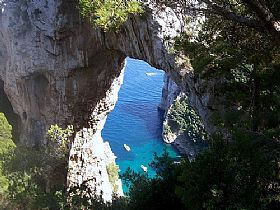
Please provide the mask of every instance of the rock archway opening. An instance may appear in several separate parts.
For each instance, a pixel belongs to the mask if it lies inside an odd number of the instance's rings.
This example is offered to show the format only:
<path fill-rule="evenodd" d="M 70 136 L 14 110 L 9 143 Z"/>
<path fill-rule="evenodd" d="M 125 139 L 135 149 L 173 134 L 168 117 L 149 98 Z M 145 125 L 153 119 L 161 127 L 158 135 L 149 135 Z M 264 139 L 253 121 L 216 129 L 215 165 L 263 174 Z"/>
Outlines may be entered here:
<path fill-rule="evenodd" d="M 9 101 L 8 97 L 5 92 L 4 87 L 4 83 L 0 78 L 0 112 L 4 113 L 8 121 L 12 126 L 12 132 L 14 141 L 17 142 L 19 141 L 19 136 L 20 130 L 19 132 L 20 126 L 20 119 L 19 117 L 14 111 L 10 101 Z"/>
<path fill-rule="evenodd" d="M 165 144 L 162 139 L 162 124 L 164 115 L 164 111 L 159 108 L 162 97 L 162 89 L 164 85 L 164 71 L 156 69 L 143 61 L 127 58 L 124 74 L 124 80 L 119 93 L 118 100 L 114 109 L 109 115 L 106 121 L 105 126 L 102 132 L 102 136 L 104 140 L 109 142 L 113 152 L 117 157 L 116 161 L 120 168 L 121 174 L 129 167 L 138 172 L 144 172 L 142 165 L 147 167 L 149 176 L 155 176 L 155 171 L 149 167 L 149 163 L 153 160 L 154 153 L 161 154 L 166 150 L 172 156 L 176 158 L 177 154 L 170 145 Z M 125 144 L 130 148 L 124 148 Z M 124 191 L 128 190 L 124 185 Z"/>

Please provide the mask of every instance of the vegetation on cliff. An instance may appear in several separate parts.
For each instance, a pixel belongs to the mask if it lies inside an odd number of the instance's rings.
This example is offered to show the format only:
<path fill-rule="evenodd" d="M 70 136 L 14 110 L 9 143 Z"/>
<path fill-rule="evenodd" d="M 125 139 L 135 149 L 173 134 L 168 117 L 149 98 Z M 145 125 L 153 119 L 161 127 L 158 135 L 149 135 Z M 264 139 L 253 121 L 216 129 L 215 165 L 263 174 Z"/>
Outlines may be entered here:
<path fill-rule="evenodd" d="M 210 144 L 210 149 L 202 153 L 192 162 L 184 161 L 176 167 L 178 171 L 173 180 L 175 191 L 173 195 L 179 199 L 182 205 L 179 209 L 276 209 L 280 207 L 280 175 L 279 171 L 280 153 L 280 121 L 279 52 L 279 30 L 268 24 L 279 24 L 278 17 L 280 6 L 280 2 L 265 1 L 205 1 L 201 0 L 196 7 L 185 7 L 197 11 L 199 15 L 206 15 L 206 19 L 199 31 L 190 31 L 177 38 L 175 48 L 178 55 L 187 55 L 194 69 L 194 76 L 197 86 L 197 94 L 211 91 L 213 96 L 209 109 L 213 111 L 212 120 L 221 131 L 226 131 L 226 135 L 213 136 L 208 140 Z M 140 177 L 130 191 L 133 202 L 137 201 L 150 209 L 161 209 L 157 206 L 163 201 L 158 202 L 161 187 L 153 188 L 155 179 L 150 180 Z M 177 113 L 183 113 L 174 115 L 174 121 L 183 131 L 185 128 L 184 113 L 181 106 L 177 106 Z M 261 8 L 272 15 L 266 19 Z M 207 7 L 201 7 L 200 2 L 206 3 Z M 141 189 L 143 193 L 136 192 L 134 188 Z M 169 2 L 159 1 L 163 4 L 174 4 Z M 248 25 L 250 21 L 260 25 Z M 157 196 L 152 196 L 158 192 Z"/>
<path fill-rule="evenodd" d="M 202 26 L 202 30 L 197 34 L 186 33 L 181 35 L 177 40 L 176 46 L 177 52 L 185 54 L 190 58 L 194 71 L 197 84 L 199 84 L 197 91 L 201 93 L 211 91 L 212 95 L 211 102 L 208 106 L 213 110 L 213 120 L 218 127 L 222 127 L 228 129 L 230 133 L 236 128 L 241 127 L 245 130 L 250 130 L 256 132 L 260 132 L 273 138 L 279 139 L 280 109 L 279 95 L 280 91 L 279 83 L 280 77 L 279 71 L 280 65 L 279 52 L 279 42 L 270 37 L 268 31 L 260 31 L 227 18 L 223 19 L 215 14 L 210 14 Z M 238 11 L 243 10 L 243 14 L 249 14 L 247 7 L 241 3 L 231 6 Z M 277 3 L 270 6 L 278 11 Z"/>
<path fill-rule="evenodd" d="M 176 99 L 172 106 L 170 108 L 168 112 L 166 117 L 168 121 L 168 123 L 164 128 L 164 132 L 168 133 L 169 132 L 174 132 L 178 131 L 180 132 L 184 132 L 186 136 L 195 142 L 199 139 L 206 140 L 208 137 L 203 124 L 199 116 L 193 108 L 189 105 L 188 100 L 186 96 L 182 96 L 182 97 Z"/>
<path fill-rule="evenodd" d="M 4 174 L 4 165 L 7 160 L 8 162 L 10 157 L 9 155 L 15 148 L 16 147 L 12 139 L 12 127 L 8 122 L 3 113 L 0 113 L 0 204 L 5 201 L 5 194 L 7 193 L 9 185 L 9 181 L 5 175 Z"/>
<path fill-rule="evenodd" d="M 65 179 L 67 178 L 61 175 L 66 175 L 67 171 L 68 151 L 66 148 L 66 142 L 74 131 L 70 125 L 66 129 L 62 129 L 56 125 L 52 126 L 48 132 L 49 138 L 49 144 L 44 148 L 37 150 L 20 145 L 16 146 L 13 142 L 11 132 L 12 128 L 8 123 L 4 115 L 0 113 L 0 167 L 0 178 L 1 182 L 0 195 L 0 209 L 26 209 L 30 210 L 34 209 L 63 209 L 66 205 L 66 192 Z"/>
<path fill-rule="evenodd" d="M 119 167 L 113 162 L 111 163 L 109 163 L 106 167 L 107 172 L 109 177 L 109 182 L 110 180 L 111 185 L 113 188 L 113 192 L 116 193 L 117 193 L 118 187 L 119 189 L 118 183 L 119 177 L 118 173 L 119 171 Z"/>
<path fill-rule="evenodd" d="M 119 0 L 79 0 L 79 5 L 81 13 L 86 19 L 88 19 L 91 23 L 100 27 L 105 31 L 114 30 L 118 29 L 127 19 L 130 14 L 139 14 L 143 13 L 143 9 L 138 1 L 132 0 L 125 0 L 127 1 Z"/>
<path fill-rule="evenodd" d="M 85 190 L 86 194 L 80 194 L 72 199 L 73 203 L 67 203 L 66 190 L 63 182 L 65 178 L 56 176 L 62 174 L 60 170 L 66 170 L 65 160 L 61 161 L 67 152 L 64 136 L 70 133 L 54 126 L 49 135 L 58 141 L 50 142 L 50 145 L 62 145 L 62 151 L 52 146 L 52 150 L 33 150 L 21 146 L 15 147 L 11 134 L 11 128 L 3 114 L 0 114 L 0 196 L 1 208 L 6 209 L 141 209 L 193 209 L 280 209 L 280 176 L 279 172 L 280 154 L 280 109 L 279 84 L 280 55 L 279 46 L 279 26 L 280 2 L 270 0 L 266 1 L 254 0 L 217 0 L 213 1 L 201 0 L 194 8 L 193 5 L 184 8 L 207 16 L 202 28 L 198 33 L 190 33 L 182 34 L 176 41 L 176 53 L 187 55 L 194 69 L 194 78 L 199 85 L 198 93 L 212 89 L 214 96 L 209 108 L 213 110 L 212 119 L 216 126 L 225 129 L 230 134 L 228 139 L 223 139 L 222 135 L 214 135 L 209 140 L 210 148 L 198 155 L 194 161 L 182 160 L 180 164 L 175 164 L 166 154 L 162 157 L 156 157 L 152 165 L 158 173 L 155 178 L 149 178 L 145 175 L 128 171 L 124 176 L 130 184 L 130 190 L 127 199 L 114 200 L 112 204 L 104 204 L 86 188 L 69 189 L 73 191 Z M 129 14 L 141 11 L 139 4 L 131 1 L 102 1 L 80 0 L 81 12 L 92 22 L 108 30 L 112 27 L 117 27 L 126 20 Z M 184 130 L 189 130 L 186 113 L 188 109 L 187 104 L 177 106 L 179 114 L 173 114 L 173 121 Z M 186 1 L 165 1 L 170 4 L 183 3 Z M 116 169 L 112 168 L 113 175 L 110 180 L 115 180 Z M 50 176 L 57 181 L 49 183 Z M 165 4 L 164 0 L 158 3 Z M 56 159 L 58 153 L 60 158 Z"/>

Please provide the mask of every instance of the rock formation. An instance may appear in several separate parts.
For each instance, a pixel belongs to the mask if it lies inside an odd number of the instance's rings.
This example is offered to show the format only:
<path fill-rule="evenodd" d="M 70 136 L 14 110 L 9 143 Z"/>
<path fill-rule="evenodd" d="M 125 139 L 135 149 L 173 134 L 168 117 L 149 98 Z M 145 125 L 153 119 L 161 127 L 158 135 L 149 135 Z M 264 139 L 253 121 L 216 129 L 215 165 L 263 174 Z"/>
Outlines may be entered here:
<path fill-rule="evenodd" d="M 39 147 L 46 143 L 45 135 L 50 125 L 55 123 L 60 125 L 73 124 L 76 132 L 69 160 L 68 183 L 72 185 L 88 182 L 92 190 L 97 190 L 109 200 L 111 191 L 104 192 L 104 188 L 108 189 L 105 166 L 102 162 L 106 157 L 102 139 L 100 133 L 104 125 L 108 112 L 112 110 L 117 99 L 117 94 L 122 78 L 121 74 L 126 56 L 143 60 L 155 67 L 165 70 L 181 89 L 190 95 L 191 102 L 207 122 L 207 95 L 197 95 L 191 69 L 175 65 L 174 55 L 168 53 L 169 42 L 164 39 L 175 37 L 183 28 L 182 22 L 171 8 L 165 7 L 158 9 L 152 3 L 146 15 L 142 17 L 130 17 L 119 31 L 106 33 L 81 19 L 75 0 L 0 0 L 0 81 L 3 85 L 4 94 L 9 99 L 14 113 L 18 117 L 19 138 L 21 143 L 31 146 Z"/>
<path fill-rule="evenodd" d="M 164 78 L 164 85 L 162 89 L 162 96 L 161 101 L 159 107 L 160 109 L 165 111 L 165 114 L 181 91 L 179 86 L 172 80 L 171 76 L 167 73 L 165 73 Z"/>
<path fill-rule="evenodd" d="M 94 28 L 85 21 L 82 21 L 74 1 L 64 0 L 42 0 L 30 1 L 25 0 L 1 2 L 0 25 L 0 79 L 3 84 L 4 93 L 10 101 L 14 112 L 19 118 L 18 124 L 20 133 L 20 141 L 27 145 L 40 147 L 46 142 L 45 134 L 50 125 L 56 123 L 60 125 L 73 124 L 76 130 L 76 135 L 70 155 L 68 179 L 70 186 L 91 180 L 93 175 L 97 179 L 88 184 L 95 190 L 95 186 L 100 186 L 96 191 L 102 191 L 106 200 L 110 200 L 110 191 L 106 177 L 105 163 L 101 163 L 105 156 L 104 148 L 100 146 L 99 151 L 95 145 L 103 145 L 100 133 L 104 125 L 108 112 L 113 109 L 121 79 L 120 74 L 124 64 L 124 60 L 126 56 L 142 59 L 155 66 L 170 71 L 174 65 L 164 46 L 163 35 L 168 32 L 169 27 L 162 27 L 159 23 L 168 23 L 180 27 L 178 20 L 173 24 L 174 15 L 165 16 L 165 11 L 151 14 L 145 19 L 137 17 L 131 17 L 118 33 L 112 32 L 105 34 L 99 28 Z M 165 9 L 171 14 L 172 9 Z"/>

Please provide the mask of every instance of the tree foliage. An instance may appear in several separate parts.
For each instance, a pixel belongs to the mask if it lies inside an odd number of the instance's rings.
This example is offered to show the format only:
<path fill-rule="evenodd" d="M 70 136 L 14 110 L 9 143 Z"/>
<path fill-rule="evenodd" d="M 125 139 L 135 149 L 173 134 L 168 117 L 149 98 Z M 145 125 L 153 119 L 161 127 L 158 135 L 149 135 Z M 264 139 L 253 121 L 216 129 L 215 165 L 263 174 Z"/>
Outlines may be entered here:
<path fill-rule="evenodd" d="M 134 0 L 79 0 L 79 4 L 80 10 L 82 15 L 92 23 L 102 28 L 107 31 L 114 29 L 118 29 L 127 19 L 130 14 L 140 14 L 144 12 L 139 2 Z"/>
<path fill-rule="evenodd" d="M 176 44 L 177 53 L 183 53 L 189 57 L 194 70 L 196 80 L 200 85 L 198 91 L 202 92 L 211 90 L 213 96 L 210 107 L 214 112 L 213 117 L 216 124 L 220 127 L 227 128 L 230 132 L 236 127 L 242 126 L 246 129 L 264 133 L 268 132 L 276 138 L 279 137 L 280 102 L 279 97 L 280 90 L 279 83 L 280 76 L 279 71 L 280 65 L 279 52 L 279 45 L 274 43 L 276 41 L 269 38 L 266 32 L 255 29 L 232 19 L 221 19 L 216 13 L 206 14 L 206 19 L 198 33 L 187 33 L 183 34 L 177 39 Z M 244 15 L 250 15 L 252 11 L 247 8 L 241 1 L 231 8 Z M 216 1 L 225 3 L 227 1 Z M 277 3 L 272 6 L 276 7 Z"/>
<path fill-rule="evenodd" d="M 3 199 L 2 207 L 9 209 L 45 209 L 63 209 L 66 204 L 66 188 L 65 183 L 67 168 L 67 157 L 69 138 L 73 132 L 73 128 L 69 125 L 65 130 L 56 125 L 52 126 L 51 127 L 48 132 L 49 138 L 49 144 L 45 147 L 35 150 L 34 148 L 30 148 L 20 145 L 16 146 L 12 143 L 11 128 L 2 117 L 4 115 L 0 115 L 1 119 L 1 136 L 5 136 L 4 140 L 0 142 L 2 151 L 0 155 L 1 170 L 1 177 L 4 177 L 6 181 L 5 191 L 0 192 L 1 196 Z"/>
<path fill-rule="evenodd" d="M 172 159 L 165 155 L 162 157 L 156 157 L 152 165 L 157 170 L 157 176 L 154 178 L 149 178 L 145 175 L 136 173 L 128 170 L 124 176 L 131 184 L 128 203 L 128 209 L 158 209 L 197 210 L 206 209 L 210 210 L 223 209 L 276 209 L 280 207 L 280 175 L 279 171 L 280 149 L 280 143 L 260 135 L 256 135 L 252 133 L 236 132 L 234 136 L 234 143 L 228 144 L 219 137 L 215 137 L 210 149 L 200 153 L 194 161 L 182 160 L 180 164 L 175 164 Z"/>
<path fill-rule="evenodd" d="M 164 0 L 152 0 L 160 6 L 164 5 L 172 7 L 176 7 L 180 6 L 185 14 L 201 15 L 209 17 L 216 17 L 225 21 L 230 21 L 243 26 L 247 28 L 253 29 L 267 36 L 266 39 L 268 39 L 279 44 L 280 38 L 280 0 L 196 0 L 198 1 L 190 0 L 176 0 L 172 1 Z"/>
<path fill-rule="evenodd" d="M 199 116 L 193 108 L 189 105 L 188 100 L 186 96 L 183 96 L 183 97 L 176 99 L 172 106 L 170 108 L 169 112 L 167 113 L 167 117 L 170 122 L 171 128 L 169 129 L 177 129 L 184 132 L 191 140 L 195 141 L 199 139 L 201 139 L 206 140 L 208 137 L 201 120 Z"/>
<path fill-rule="evenodd" d="M 217 139 L 210 149 L 197 157 L 195 161 L 191 163 L 186 162 L 182 165 L 183 170 L 179 177 L 179 185 L 175 191 L 185 204 L 186 209 L 273 209 L 279 206 L 280 202 L 279 173 L 279 160 L 280 144 L 270 139 L 252 134 L 242 132 L 236 134 L 234 138 L 234 143 L 226 144 L 223 139 Z"/>
<path fill-rule="evenodd" d="M 12 127 L 8 122 L 4 114 L 2 113 L 0 113 L 0 141 L 5 141 L 12 140 Z"/>
<path fill-rule="evenodd" d="M 0 206 L 4 205 L 6 197 L 5 195 L 7 192 L 9 184 L 9 180 L 7 178 L 4 174 L 4 165 L 7 160 L 8 162 L 11 157 L 11 153 L 15 150 L 15 145 L 12 139 L 12 127 L 8 122 L 4 114 L 0 112 Z"/>
<path fill-rule="evenodd" d="M 65 155 L 68 155 L 69 151 L 70 143 L 70 139 L 72 136 L 74 132 L 73 127 L 73 125 L 66 125 L 68 126 L 64 129 L 63 129 L 59 126 L 56 123 L 55 125 L 51 125 L 47 133 L 48 137 L 48 143 L 47 148 L 49 155 L 53 155 L 55 157 L 65 157 Z"/>

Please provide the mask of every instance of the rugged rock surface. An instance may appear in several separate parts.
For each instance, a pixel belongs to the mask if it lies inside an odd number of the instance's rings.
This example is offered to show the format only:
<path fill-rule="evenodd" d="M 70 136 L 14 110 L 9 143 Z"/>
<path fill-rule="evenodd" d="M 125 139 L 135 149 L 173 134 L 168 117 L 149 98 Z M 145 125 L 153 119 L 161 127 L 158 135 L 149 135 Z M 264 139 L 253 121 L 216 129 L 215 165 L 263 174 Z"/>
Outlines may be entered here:
<path fill-rule="evenodd" d="M 170 72 L 174 67 L 174 56 L 168 54 L 166 47 L 165 36 L 174 36 L 183 27 L 171 8 L 164 8 L 160 10 L 154 10 L 145 17 L 131 17 L 117 33 L 113 32 L 105 33 L 101 30 L 93 27 L 81 19 L 74 0 L 20 0 L 16 1 L 10 0 L 4 1 L 0 0 L 0 80 L 3 85 L 4 94 L 9 99 L 14 113 L 18 118 L 19 135 L 20 142 L 30 146 L 40 146 L 46 143 L 45 134 L 50 125 L 56 123 L 60 125 L 73 124 L 76 131 L 76 135 L 70 155 L 70 166 L 68 180 L 71 185 L 79 184 L 83 182 L 88 182 L 92 190 L 102 191 L 106 199 L 110 199 L 110 190 L 103 192 L 108 189 L 107 178 L 102 178 L 105 171 L 104 164 L 99 165 L 95 159 L 103 160 L 105 156 L 103 146 L 97 152 L 95 146 L 102 144 L 100 133 L 103 127 L 108 112 L 113 108 L 116 98 L 111 101 L 110 96 L 118 88 L 112 88 L 113 83 L 120 80 L 120 74 L 124 64 L 124 60 L 126 56 L 144 60 L 154 66 Z M 95 174 L 97 170 L 92 167 L 98 167 L 102 173 Z M 94 174 L 96 179 L 90 183 Z"/>
<path fill-rule="evenodd" d="M 190 68 L 182 65 L 175 66 L 175 57 L 168 53 L 169 42 L 165 38 L 171 39 L 183 29 L 182 23 L 171 8 L 165 7 L 158 10 L 153 3 L 149 5 L 152 10 L 144 17 L 130 17 L 119 31 L 105 33 L 101 30 L 93 27 L 81 19 L 74 0 L 0 0 L 0 81 L 3 85 L 3 95 L 7 96 L 17 118 L 20 142 L 32 146 L 40 146 L 46 143 L 45 134 L 50 125 L 56 123 L 60 125 L 73 124 L 76 131 L 76 135 L 70 155 L 70 167 L 68 177 L 69 184 L 73 185 L 88 182 L 92 190 L 103 191 L 104 196 L 109 200 L 111 191 L 104 192 L 108 187 L 106 175 L 102 178 L 105 171 L 105 164 L 98 164 L 106 157 L 100 133 L 103 127 L 108 113 L 114 106 L 118 87 L 121 82 L 121 74 L 126 56 L 141 59 L 158 68 L 165 70 L 181 89 L 189 94 L 191 102 L 201 115 L 206 123 L 208 118 L 207 101 L 207 94 L 198 95 L 196 91 L 196 85 Z M 102 173 L 95 174 L 98 170 L 93 167 L 98 167 Z M 95 176 L 95 181 L 91 178 Z"/>
<path fill-rule="evenodd" d="M 182 91 L 173 101 L 172 103 L 166 111 L 164 120 L 163 124 L 163 128 L 162 137 L 165 142 L 173 145 L 181 155 L 187 157 L 191 161 L 195 159 L 196 155 L 208 147 L 206 140 L 208 136 L 205 130 L 205 126 L 204 126 L 200 117 L 195 110 L 190 104 L 188 98 Z"/>
<path fill-rule="evenodd" d="M 111 163 L 115 163 L 115 156 L 111 150 L 108 142 L 104 143 L 102 138 L 101 133 L 106 121 L 107 115 L 114 107 L 118 97 L 118 92 L 123 81 L 124 71 L 124 67 L 119 77 L 116 77 L 113 81 L 110 89 L 106 91 L 106 96 L 96 106 L 92 113 L 92 122 L 94 122 L 94 127 L 90 128 L 84 128 L 76 133 L 75 139 L 72 145 L 69 157 L 69 171 L 67 179 L 69 187 L 75 187 L 83 184 L 91 187 L 92 192 L 101 197 L 106 201 L 111 201 L 113 192 L 112 186 L 109 181 L 109 177 L 107 171 L 107 166 Z M 119 195 L 123 195 L 122 186 L 120 183 L 114 183 L 119 186 L 117 191 Z"/>
<path fill-rule="evenodd" d="M 98 102 L 105 97 L 105 93 L 110 87 L 114 78 L 119 76 L 122 65 L 126 56 L 144 60 L 154 66 L 170 72 L 174 67 L 174 56 L 168 54 L 164 37 L 171 37 L 181 30 L 181 23 L 175 16 L 174 12 L 169 8 L 159 11 L 154 10 L 147 18 L 131 17 L 117 33 L 113 32 L 105 33 L 81 20 L 74 0 L 38 0 L 34 1 L 24 0 L 15 1 L 11 0 L 1 4 L 0 23 L 0 78 L 3 82 L 5 93 L 8 97 L 16 114 L 20 117 L 20 141 L 33 145 L 40 145 L 48 125 L 56 122 L 60 124 L 67 122 L 73 123 L 79 128 L 91 126 L 91 115 Z"/>
<path fill-rule="evenodd" d="M 176 98 L 181 92 L 181 90 L 179 86 L 174 82 L 168 73 L 165 73 L 164 78 L 164 85 L 162 89 L 162 94 L 161 101 L 159 107 L 160 109 L 165 111 L 165 116 L 166 114 L 166 113 Z"/>

